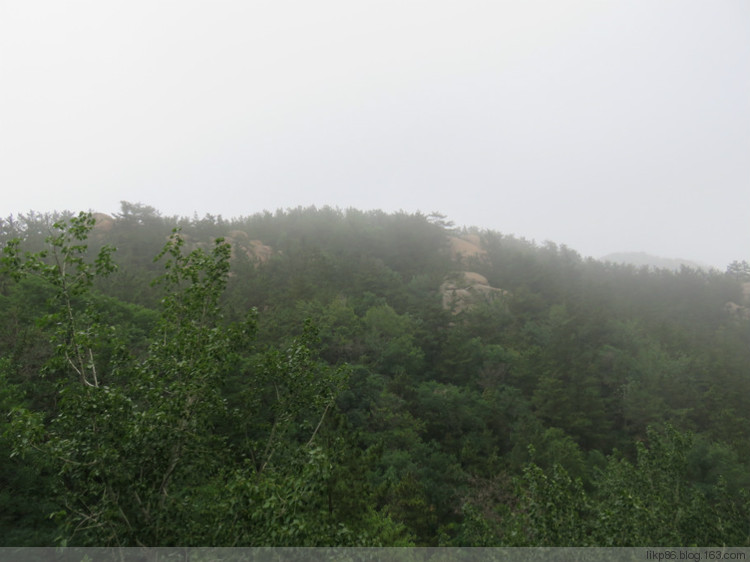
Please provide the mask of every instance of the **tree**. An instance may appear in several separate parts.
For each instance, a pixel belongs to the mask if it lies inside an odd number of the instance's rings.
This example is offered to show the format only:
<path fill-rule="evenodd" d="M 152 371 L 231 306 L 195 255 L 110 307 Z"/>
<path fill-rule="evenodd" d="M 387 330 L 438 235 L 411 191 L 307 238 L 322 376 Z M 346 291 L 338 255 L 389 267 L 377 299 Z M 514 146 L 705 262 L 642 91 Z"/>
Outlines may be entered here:
<path fill-rule="evenodd" d="M 52 336 L 57 352 L 47 368 L 71 371 L 77 376 L 60 380 L 57 409 L 49 414 L 17 408 L 13 420 L 18 437 L 14 450 L 21 455 L 29 449 L 40 451 L 55 468 L 58 509 L 56 516 L 62 527 L 61 541 L 97 545 L 139 545 L 172 543 L 175 531 L 170 521 L 176 499 L 175 488 L 190 486 L 202 474 L 217 470 L 221 456 L 216 454 L 220 440 L 210 432 L 215 410 L 222 407 L 219 379 L 234 358 L 237 345 L 247 331 L 246 326 L 223 328 L 218 325 L 218 301 L 228 270 L 229 247 L 219 240 L 210 256 L 200 249 L 183 256 L 181 239 L 175 233 L 161 254 L 169 256 L 163 281 L 166 291 L 158 336 L 152 342 L 147 357 L 139 362 L 123 360 L 117 367 L 127 372 L 126 385 L 112 385 L 95 360 L 96 343 L 111 330 L 97 320 L 91 297 L 94 277 L 112 272 L 111 248 L 105 247 L 92 263 L 87 262 L 85 241 L 95 222 L 90 215 L 82 214 L 66 223 L 55 223 L 58 232 L 48 239 L 49 249 L 21 258 L 16 241 L 5 248 L 5 264 L 16 277 L 36 273 L 55 288 L 53 303 L 58 309 L 46 319 L 55 325 Z"/>
<path fill-rule="evenodd" d="M 750 264 L 746 260 L 740 261 L 735 260 L 730 264 L 727 267 L 726 273 L 739 281 L 744 282 L 750 281 Z"/>
<path fill-rule="evenodd" d="M 688 459 L 692 446 L 692 436 L 668 426 L 662 432 L 650 427 L 647 432 L 648 443 L 636 443 L 637 458 L 634 464 L 618 454 L 610 456 L 605 467 L 594 480 L 591 493 L 585 490 L 580 480 L 573 479 L 561 465 L 557 464 L 545 471 L 533 462 L 526 466 L 521 477 L 517 479 L 517 504 L 499 509 L 504 516 L 498 543 L 516 546 L 668 546 L 736 546 L 747 545 L 750 538 L 747 528 L 748 504 L 746 492 L 741 492 L 739 498 L 731 497 L 721 479 L 710 499 L 697 483 L 690 479 Z"/>
<path fill-rule="evenodd" d="M 107 248 L 91 263 L 87 262 L 85 240 L 95 221 L 88 215 L 81 215 L 68 223 L 55 225 L 61 233 L 49 238 L 50 250 L 21 257 L 17 241 L 7 246 L 4 262 L 15 277 L 38 273 L 55 288 L 54 303 L 62 308 L 52 336 L 57 345 L 56 361 L 77 375 L 60 381 L 56 410 L 51 412 L 35 411 L 20 404 L 13 409 L 8 434 L 13 436 L 13 456 L 41 455 L 55 473 L 56 514 L 62 544 L 98 545 L 285 544 L 377 544 L 381 535 L 395 539 L 402 534 L 394 522 L 370 509 L 363 514 L 376 532 L 363 523 L 349 527 L 325 508 L 337 452 L 317 445 L 316 438 L 346 379 L 345 369 L 328 369 L 314 357 L 315 334 L 311 326 L 283 353 L 271 350 L 254 363 L 247 353 L 255 322 L 253 310 L 242 323 L 224 324 L 219 300 L 228 276 L 230 247 L 219 238 L 210 253 L 198 248 L 186 254 L 183 240 L 175 230 L 157 259 L 165 258 L 166 273 L 158 280 L 165 293 L 160 320 L 144 359 L 123 359 L 117 368 L 127 372 L 112 385 L 94 362 L 96 338 L 107 326 L 92 322 L 91 295 L 93 277 L 114 270 Z M 221 390 L 230 374 L 240 371 L 248 378 L 248 411 L 230 411 Z M 252 409 L 262 392 L 270 393 L 271 419 L 259 419 Z M 245 429 L 247 437 L 241 440 L 231 430 L 219 431 L 221 425 Z M 255 422 L 249 426 L 236 423 L 244 416 Z"/>
<path fill-rule="evenodd" d="M 34 275 L 55 288 L 51 304 L 55 311 L 42 319 L 45 324 L 56 327 L 53 334 L 53 342 L 56 346 L 57 363 L 55 367 L 72 369 L 81 384 L 92 387 L 99 387 L 101 383 L 96 367 L 94 351 L 103 338 L 103 328 L 99 323 L 90 299 L 90 292 L 95 278 L 109 275 L 117 269 L 111 258 L 115 248 L 111 246 L 103 246 L 92 263 L 86 260 L 87 247 L 84 243 L 96 222 L 91 213 L 81 213 L 68 222 L 62 221 L 55 222 L 52 227 L 56 230 L 46 238 L 47 248 L 35 254 L 28 253 L 22 258 L 19 247 L 20 239 L 9 240 L 3 250 L 3 266 L 18 280 L 27 275 Z"/>

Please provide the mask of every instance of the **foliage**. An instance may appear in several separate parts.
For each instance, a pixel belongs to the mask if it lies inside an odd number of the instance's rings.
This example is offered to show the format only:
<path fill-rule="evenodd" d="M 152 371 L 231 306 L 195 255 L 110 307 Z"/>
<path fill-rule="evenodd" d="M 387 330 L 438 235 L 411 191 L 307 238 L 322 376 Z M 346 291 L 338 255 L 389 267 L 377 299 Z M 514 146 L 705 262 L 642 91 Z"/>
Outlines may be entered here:
<path fill-rule="evenodd" d="M 748 545 L 750 472 L 750 360 L 746 262 L 734 261 L 725 272 L 651 269 L 586 260 L 565 246 L 535 243 L 497 232 L 459 229 L 439 214 L 300 208 L 226 220 L 220 217 L 164 217 L 153 207 L 125 202 L 116 216 L 68 213 L 22 215 L 0 221 L 3 266 L 0 272 L 0 451 L 0 544 L 165 545 L 600 545 Z M 473 304 L 460 312 L 443 309 L 443 282 L 462 272 L 480 273 L 503 297 Z M 457 253 L 461 238 L 480 247 L 475 256 Z"/>

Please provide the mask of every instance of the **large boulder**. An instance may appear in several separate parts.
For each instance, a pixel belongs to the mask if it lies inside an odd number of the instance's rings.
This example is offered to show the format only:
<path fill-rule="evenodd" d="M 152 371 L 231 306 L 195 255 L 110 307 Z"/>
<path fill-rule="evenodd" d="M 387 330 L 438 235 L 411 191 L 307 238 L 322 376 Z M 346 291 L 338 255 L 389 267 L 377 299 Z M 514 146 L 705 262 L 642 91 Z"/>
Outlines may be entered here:
<path fill-rule="evenodd" d="M 507 294 L 505 290 L 491 286 L 485 276 L 475 272 L 463 271 L 449 275 L 440 288 L 444 308 L 455 314 L 465 311 L 480 303 L 488 303 Z"/>

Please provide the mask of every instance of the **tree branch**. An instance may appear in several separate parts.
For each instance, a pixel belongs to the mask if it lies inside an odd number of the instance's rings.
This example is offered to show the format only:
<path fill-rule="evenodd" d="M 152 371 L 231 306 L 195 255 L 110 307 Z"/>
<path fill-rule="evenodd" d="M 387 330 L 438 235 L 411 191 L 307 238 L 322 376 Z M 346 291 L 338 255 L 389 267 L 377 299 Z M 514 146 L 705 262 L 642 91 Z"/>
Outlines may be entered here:
<path fill-rule="evenodd" d="M 322 415 L 314 431 L 306 445 L 308 447 L 312 444 L 315 437 L 324 420 L 324 419 L 331 404 L 331 402 L 329 402 L 326 406 Z"/>

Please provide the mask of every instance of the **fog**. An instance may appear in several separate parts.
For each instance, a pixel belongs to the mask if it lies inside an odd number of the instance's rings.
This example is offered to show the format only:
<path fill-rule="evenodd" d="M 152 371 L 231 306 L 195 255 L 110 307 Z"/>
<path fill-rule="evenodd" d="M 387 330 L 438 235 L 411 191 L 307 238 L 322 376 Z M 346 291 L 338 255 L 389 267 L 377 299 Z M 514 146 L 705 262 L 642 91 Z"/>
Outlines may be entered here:
<path fill-rule="evenodd" d="M 642 251 L 724 267 L 734 259 L 750 259 L 750 4 L 742 0 L 581 2 L 377 1 L 59 2 L 32 0 L 0 3 L 0 214 L 68 209 L 117 213 L 121 199 L 148 204 L 165 214 L 238 216 L 280 208 L 312 205 L 444 213 L 458 225 L 476 225 L 540 241 L 551 240 L 595 257 L 618 251 Z"/>

